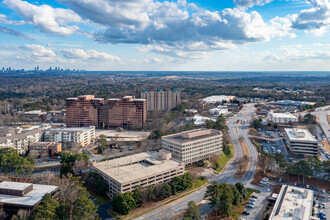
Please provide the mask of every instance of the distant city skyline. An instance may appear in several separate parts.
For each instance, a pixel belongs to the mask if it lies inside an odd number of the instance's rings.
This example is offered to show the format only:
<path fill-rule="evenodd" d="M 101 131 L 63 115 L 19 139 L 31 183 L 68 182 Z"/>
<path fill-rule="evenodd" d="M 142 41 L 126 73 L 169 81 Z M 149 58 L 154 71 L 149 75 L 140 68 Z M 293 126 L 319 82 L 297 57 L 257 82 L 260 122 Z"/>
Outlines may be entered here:
<path fill-rule="evenodd" d="M 170 1 L 158 0 L 107 0 L 60 0 L 56 1 L 14 0 L 2 0 L 0 4 L 0 67 L 34 70 L 36 66 L 43 70 L 60 66 L 64 71 L 68 68 L 101 71 L 165 70 L 187 71 L 330 71 L 330 4 L 328 0 L 228 0 L 224 1 L 214 0 L 176 0 Z"/>

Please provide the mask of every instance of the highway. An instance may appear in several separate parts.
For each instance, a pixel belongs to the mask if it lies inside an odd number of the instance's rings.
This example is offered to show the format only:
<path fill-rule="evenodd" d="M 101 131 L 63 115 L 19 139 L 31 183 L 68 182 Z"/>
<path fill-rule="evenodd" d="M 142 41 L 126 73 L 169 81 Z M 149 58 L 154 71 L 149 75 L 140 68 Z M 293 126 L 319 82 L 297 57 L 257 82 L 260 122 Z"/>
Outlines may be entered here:
<path fill-rule="evenodd" d="M 234 144 L 234 147 L 236 152 L 235 157 L 227 167 L 221 174 L 217 175 L 212 175 L 209 179 L 211 183 L 211 181 L 231 183 L 242 182 L 248 187 L 256 187 L 249 184 L 252 180 L 256 171 L 257 153 L 253 145 L 248 138 L 247 133 L 249 124 L 248 124 L 255 110 L 254 108 L 254 104 L 246 104 L 240 113 L 228 119 L 229 133 Z M 151 219 L 155 220 L 158 219 L 169 219 L 174 216 L 185 210 L 189 201 L 194 201 L 199 204 L 203 199 L 204 195 L 206 191 L 206 187 L 194 192 L 183 198 L 181 198 L 169 204 L 163 206 L 145 214 L 136 219 L 142 220 Z M 242 136 L 247 145 L 250 155 L 250 161 L 248 170 L 241 180 L 235 179 L 233 176 L 238 168 L 238 164 L 232 163 L 236 158 L 242 157 L 242 150 L 238 140 L 239 136 Z M 212 210 L 207 202 L 200 207 L 200 211 L 201 215 L 209 214 Z M 240 123 L 236 125 L 237 120 L 246 121 L 245 125 Z"/>

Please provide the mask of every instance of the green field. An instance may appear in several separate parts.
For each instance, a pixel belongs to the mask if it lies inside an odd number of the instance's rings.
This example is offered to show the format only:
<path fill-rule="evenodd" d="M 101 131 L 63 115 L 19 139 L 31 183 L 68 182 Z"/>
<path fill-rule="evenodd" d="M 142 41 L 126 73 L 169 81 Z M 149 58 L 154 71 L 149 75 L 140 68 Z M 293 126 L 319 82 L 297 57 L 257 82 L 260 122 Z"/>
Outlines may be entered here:
<path fill-rule="evenodd" d="M 207 180 L 203 180 L 197 179 L 194 184 L 194 188 L 198 188 L 202 186 L 203 185 L 208 182 Z"/>
<path fill-rule="evenodd" d="M 219 166 L 216 170 L 219 174 L 221 172 L 227 163 L 233 156 L 233 146 L 231 145 L 229 145 L 230 150 L 230 154 L 228 155 L 224 154 L 224 153 L 220 156 L 218 160 Z"/>

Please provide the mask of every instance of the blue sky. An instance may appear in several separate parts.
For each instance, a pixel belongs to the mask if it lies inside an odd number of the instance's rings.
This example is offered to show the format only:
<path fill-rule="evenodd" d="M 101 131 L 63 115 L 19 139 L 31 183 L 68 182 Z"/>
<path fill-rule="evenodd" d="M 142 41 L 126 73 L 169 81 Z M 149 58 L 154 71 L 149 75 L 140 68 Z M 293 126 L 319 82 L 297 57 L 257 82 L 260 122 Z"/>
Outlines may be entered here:
<path fill-rule="evenodd" d="M 37 65 L 44 69 L 57 66 L 64 68 L 92 70 L 167 70 L 234 71 L 300 71 L 330 71 L 330 3 L 326 0 L 175 0 L 168 1 L 158 0 L 45 0 L 38 1 L 9 0 L 0 0 L 0 67 L 6 67 L 32 69 Z"/>

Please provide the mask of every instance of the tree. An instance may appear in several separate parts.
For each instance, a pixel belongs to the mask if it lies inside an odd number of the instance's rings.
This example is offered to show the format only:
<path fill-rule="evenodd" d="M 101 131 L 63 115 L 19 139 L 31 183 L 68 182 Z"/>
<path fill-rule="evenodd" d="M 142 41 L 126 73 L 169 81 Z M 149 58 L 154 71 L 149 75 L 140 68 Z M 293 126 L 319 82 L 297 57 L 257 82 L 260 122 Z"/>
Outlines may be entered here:
<path fill-rule="evenodd" d="M 97 208 L 94 204 L 92 200 L 90 200 L 87 196 L 82 193 L 74 203 L 73 213 L 72 217 L 75 219 L 87 219 L 90 217 L 94 217 L 97 210 Z"/>
<path fill-rule="evenodd" d="M 231 192 L 231 187 L 226 183 L 221 183 L 220 186 L 221 191 L 220 200 L 220 206 L 219 208 L 221 213 L 226 217 L 228 217 L 232 215 L 233 207 L 233 199 L 234 201 L 232 190 Z"/>
<path fill-rule="evenodd" d="M 231 190 L 232 190 L 233 198 L 233 205 L 237 206 L 238 205 L 241 203 L 243 198 L 241 194 L 238 190 L 234 184 L 230 184 Z"/>
<path fill-rule="evenodd" d="M 107 137 L 104 135 L 102 134 L 98 137 L 97 142 L 98 146 L 97 150 L 98 148 L 98 153 L 101 154 L 103 153 L 104 149 L 108 148 L 107 147 Z"/>
<path fill-rule="evenodd" d="M 258 118 L 254 118 L 253 120 L 252 118 L 251 126 L 256 129 L 261 128 L 261 120 L 262 122 L 261 118 L 257 119 Z"/>
<path fill-rule="evenodd" d="M 47 194 L 44 195 L 41 201 L 40 205 L 38 205 L 36 209 L 32 211 L 31 216 L 30 214 L 29 219 L 34 220 L 51 220 L 56 219 L 56 210 L 60 205 L 60 203 L 51 197 L 51 195 L 47 193 Z"/>
<path fill-rule="evenodd" d="M 95 172 L 89 172 L 85 179 L 85 182 L 88 187 L 88 188 L 92 189 L 95 193 L 99 195 L 103 195 L 107 193 L 106 192 L 108 188 L 107 184 L 99 174 Z"/>
<path fill-rule="evenodd" d="M 14 171 L 16 175 L 18 175 L 28 173 L 33 171 L 33 165 L 34 161 L 30 159 L 32 158 L 20 156 L 16 150 L 12 148 L 3 148 L 1 149 L 0 150 L 0 167 L 4 169 L 6 173 L 11 172 L 9 171 Z"/>
<path fill-rule="evenodd" d="M 213 208 L 215 208 L 216 214 L 217 216 L 218 212 L 220 203 L 221 191 L 219 186 L 216 182 L 212 182 L 211 184 L 207 186 L 207 188 L 206 192 L 204 196 L 205 199 L 210 201 L 212 209 Z"/>
<path fill-rule="evenodd" d="M 186 218 L 194 220 L 201 220 L 200 214 L 199 212 L 199 208 L 195 202 L 193 201 L 189 201 L 188 204 L 188 209 L 187 207 L 186 211 L 184 215 L 184 218 Z"/>
<path fill-rule="evenodd" d="M 247 199 L 247 192 L 245 187 L 243 183 L 239 182 L 238 181 L 235 185 L 235 186 L 242 196 L 242 198 Z"/>
<path fill-rule="evenodd" d="M 113 203 L 112 201 L 113 206 L 113 210 L 121 214 L 126 215 L 134 208 L 136 207 L 136 203 L 134 199 L 133 194 L 132 192 L 127 192 L 123 194 L 121 193 L 116 194 L 113 198 Z"/>

